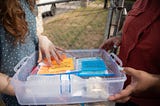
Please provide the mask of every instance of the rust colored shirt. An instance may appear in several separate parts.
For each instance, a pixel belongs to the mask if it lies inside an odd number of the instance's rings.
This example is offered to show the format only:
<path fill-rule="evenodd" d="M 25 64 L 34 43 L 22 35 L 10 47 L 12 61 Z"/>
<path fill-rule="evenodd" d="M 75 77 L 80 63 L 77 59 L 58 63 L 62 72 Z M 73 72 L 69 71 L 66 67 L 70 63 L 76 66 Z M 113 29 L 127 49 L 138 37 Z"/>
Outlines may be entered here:
<path fill-rule="evenodd" d="M 132 67 L 139 70 L 143 70 L 154 74 L 160 74 L 160 0 L 137 0 L 133 6 L 131 11 L 129 12 L 124 24 L 123 28 L 122 43 L 119 55 L 125 67 L 126 66 Z M 143 93 L 144 94 L 137 95 L 131 99 L 134 102 L 140 105 L 141 106 L 160 106 L 160 94 L 154 93 L 150 94 L 148 90 L 147 92 Z M 126 82 L 129 83 L 129 80 Z"/>

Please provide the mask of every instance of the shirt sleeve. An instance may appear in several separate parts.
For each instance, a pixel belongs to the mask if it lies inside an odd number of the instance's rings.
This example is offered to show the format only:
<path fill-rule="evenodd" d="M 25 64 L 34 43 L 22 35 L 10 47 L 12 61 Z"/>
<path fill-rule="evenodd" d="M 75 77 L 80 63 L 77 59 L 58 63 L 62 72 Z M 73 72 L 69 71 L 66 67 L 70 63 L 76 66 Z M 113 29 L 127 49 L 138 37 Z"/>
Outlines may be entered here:
<path fill-rule="evenodd" d="M 44 31 L 43 25 L 42 12 L 42 8 L 44 7 L 41 6 L 39 7 L 37 7 L 38 13 L 37 18 L 36 16 L 36 21 L 37 31 L 37 35 L 41 35 Z"/>

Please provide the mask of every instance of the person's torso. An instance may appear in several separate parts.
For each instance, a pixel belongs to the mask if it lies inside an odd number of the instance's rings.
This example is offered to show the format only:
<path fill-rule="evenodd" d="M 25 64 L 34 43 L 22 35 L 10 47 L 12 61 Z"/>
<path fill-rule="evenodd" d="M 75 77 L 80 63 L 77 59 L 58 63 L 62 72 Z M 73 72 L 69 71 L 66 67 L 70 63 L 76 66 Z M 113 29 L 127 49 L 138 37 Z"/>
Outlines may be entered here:
<path fill-rule="evenodd" d="M 160 28 L 160 1 L 158 0 L 137 0 L 132 9 L 128 14 L 123 29 L 122 44 L 120 50 L 119 56 L 123 62 L 124 66 L 131 67 L 132 67 L 139 70 L 143 70 L 153 74 L 160 74 L 160 45 Z M 152 94 L 147 94 L 139 95 L 140 96 L 135 99 L 136 102 L 143 103 L 139 106 L 144 106 L 142 105 L 145 101 L 145 106 L 150 106 L 154 106 L 158 103 L 159 106 L 160 104 L 160 95 L 155 93 L 155 94 L 150 95 Z M 151 105 L 150 102 L 154 103 Z"/>
<path fill-rule="evenodd" d="M 160 29 L 159 31 L 160 23 L 160 6 L 155 5 L 155 4 L 156 3 L 144 2 L 142 1 L 151 1 L 149 0 L 137 0 L 141 2 L 136 4 L 129 13 L 124 24 L 123 29 L 122 44 L 120 49 L 120 53 L 119 55 L 123 62 L 124 66 L 129 66 L 134 68 L 139 69 L 150 72 L 151 73 L 156 73 L 160 74 L 160 54 L 159 56 L 160 50 L 160 46 L 158 46 L 160 43 L 159 38 L 160 40 Z M 148 6 L 148 4 L 149 3 L 149 5 L 152 5 L 152 7 Z M 157 1 L 159 0 L 154 0 Z"/>

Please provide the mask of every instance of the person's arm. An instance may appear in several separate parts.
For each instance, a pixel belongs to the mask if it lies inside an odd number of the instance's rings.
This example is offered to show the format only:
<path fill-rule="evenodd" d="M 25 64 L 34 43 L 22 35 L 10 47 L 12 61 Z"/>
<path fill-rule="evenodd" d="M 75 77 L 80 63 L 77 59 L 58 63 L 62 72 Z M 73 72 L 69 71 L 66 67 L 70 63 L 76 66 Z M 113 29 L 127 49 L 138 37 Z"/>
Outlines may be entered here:
<path fill-rule="evenodd" d="M 43 6 L 39 6 L 39 8 L 37 5 L 37 7 L 38 11 L 37 9 L 38 13 L 36 17 L 36 21 L 37 31 L 37 35 L 41 35 L 44 31 L 43 22 L 42 14 L 42 10 Z M 36 3 L 36 5 L 39 1 L 40 0 L 37 0 Z"/>
<path fill-rule="evenodd" d="M 123 90 L 119 93 L 109 97 L 109 100 L 117 102 L 127 102 L 133 94 L 135 95 L 141 93 L 145 91 L 146 93 L 146 91 L 150 92 L 151 91 L 156 92 L 160 94 L 160 75 L 151 74 L 141 70 L 137 70 L 132 68 L 126 67 L 123 71 L 127 74 L 131 76 L 131 83 Z M 151 89 L 153 90 L 150 90 Z"/>
<path fill-rule="evenodd" d="M 48 38 L 48 37 L 43 35 L 44 28 L 43 27 L 43 21 L 42 16 L 41 7 L 38 7 L 38 14 L 36 18 L 37 28 L 37 35 L 39 39 L 39 49 L 40 47 L 39 53 L 39 57 L 38 61 L 39 63 L 42 59 L 43 61 L 43 57 L 46 58 L 47 58 L 48 62 L 49 65 L 53 65 L 51 63 L 51 57 L 52 57 L 57 61 L 55 62 L 60 63 L 61 59 L 62 61 L 61 54 L 60 55 L 58 51 L 61 50 L 59 51 L 64 51 L 64 50 L 55 46 Z M 40 0 L 36 1 L 39 2 L 39 1 Z"/>
<path fill-rule="evenodd" d="M 0 93 L 2 93 L 10 95 L 15 95 L 13 87 L 10 83 L 11 78 L 8 76 L 4 74 L 0 73 Z"/>

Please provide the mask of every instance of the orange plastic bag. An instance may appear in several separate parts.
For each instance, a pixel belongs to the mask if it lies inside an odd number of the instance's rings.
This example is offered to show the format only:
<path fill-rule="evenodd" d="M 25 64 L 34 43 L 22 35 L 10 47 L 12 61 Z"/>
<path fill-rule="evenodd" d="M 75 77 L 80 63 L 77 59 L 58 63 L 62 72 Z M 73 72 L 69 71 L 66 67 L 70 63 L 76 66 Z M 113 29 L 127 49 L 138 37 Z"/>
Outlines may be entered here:
<path fill-rule="evenodd" d="M 74 70 L 74 62 L 73 58 L 67 58 L 66 55 L 61 56 L 63 57 L 63 59 L 59 65 L 53 58 L 51 59 L 53 66 L 42 66 L 44 65 L 40 66 L 39 72 L 38 70 L 37 74 L 55 74 L 66 73 L 66 72 Z M 44 62 L 45 64 L 47 60 L 45 58 Z"/>

